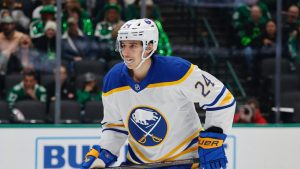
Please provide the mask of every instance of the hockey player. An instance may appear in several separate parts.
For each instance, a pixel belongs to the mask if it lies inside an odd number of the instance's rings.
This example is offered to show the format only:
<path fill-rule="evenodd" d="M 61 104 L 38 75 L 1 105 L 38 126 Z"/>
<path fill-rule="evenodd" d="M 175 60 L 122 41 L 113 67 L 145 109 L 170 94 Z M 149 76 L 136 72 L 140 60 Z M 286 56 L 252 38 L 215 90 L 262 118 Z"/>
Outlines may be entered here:
<path fill-rule="evenodd" d="M 226 168 L 227 159 L 224 150 L 223 142 L 225 141 L 226 135 L 232 126 L 233 117 L 235 110 L 235 99 L 222 83 L 213 76 L 187 61 L 177 57 L 163 57 L 156 55 L 151 56 L 157 48 L 158 38 L 158 31 L 154 21 L 147 19 L 129 20 L 119 30 L 117 39 L 118 49 L 124 62 L 116 65 L 109 71 L 104 79 L 103 93 L 104 117 L 102 124 L 102 133 L 100 144 L 94 146 L 87 154 L 82 166 L 83 169 L 88 168 L 103 168 L 109 166 L 117 160 L 117 156 L 122 145 L 128 140 L 127 164 L 138 164 L 196 158 L 200 158 L 200 168 L 213 169 Z M 206 120 L 203 129 L 193 103 L 199 103 L 202 108 L 206 111 Z M 190 165 L 175 166 L 177 168 L 186 168 L 197 167 Z"/>

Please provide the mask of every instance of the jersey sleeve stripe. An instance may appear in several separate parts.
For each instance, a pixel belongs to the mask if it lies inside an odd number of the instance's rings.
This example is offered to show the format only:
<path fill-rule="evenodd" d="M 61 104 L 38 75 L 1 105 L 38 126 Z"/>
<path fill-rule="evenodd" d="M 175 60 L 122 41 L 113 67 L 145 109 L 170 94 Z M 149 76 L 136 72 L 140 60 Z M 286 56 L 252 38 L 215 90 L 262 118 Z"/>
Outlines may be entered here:
<path fill-rule="evenodd" d="M 113 128 L 106 128 L 102 130 L 102 132 L 107 131 L 112 131 L 120 133 L 127 135 L 128 135 L 128 132 L 126 131 L 121 130 Z"/>
<path fill-rule="evenodd" d="M 223 106 L 227 104 L 231 101 L 233 97 L 231 93 L 231 91 L 230 93 L 227 89 L 227 93 L 223 100 L 220 102 L 219 106 Z"/>
<path fill-rule="evenodd" d="M 229 105 L 219 107 L 211 108 L 207 108 L 206 111 L 215 111 L 225 109 L 234 105 L 236 101 L 235 102 L 235 98 Z"/>
<path fill-rule="evenodd" d="M 130 86 L 124 86 L 122 87 L 116 88 L 109 91 L 105 93 L 102 93 L 102 97 L 103 95 L 104 97 L 110 95 L 114 93 L 123 91 L 131 89 L 130 88 Z"/>
<path fill-rule="evenodd" d="M 226 90 L 226 88 L 224 85 L 221 91 L 212 103 L 208 104 L 205 104 L 201 106 L 202 109 L 206 109 L 204 108 L 205 106 L 209 107 L 214 106 L 219 100 L 223 95 Z"/>
<path fill-rule="evenodd" d="M 195 66 L 192 64 L 191 65 L 189 69 L 185 75 L 180 79 L 176 81 L 170 82 L 164 82 L 152 84 L 150 84 L 146 87 L 148 88 L 153 88 L 157 87 L 168 86 L 175 85 L 181 83 L 186 80 L 193 71 Z"/>

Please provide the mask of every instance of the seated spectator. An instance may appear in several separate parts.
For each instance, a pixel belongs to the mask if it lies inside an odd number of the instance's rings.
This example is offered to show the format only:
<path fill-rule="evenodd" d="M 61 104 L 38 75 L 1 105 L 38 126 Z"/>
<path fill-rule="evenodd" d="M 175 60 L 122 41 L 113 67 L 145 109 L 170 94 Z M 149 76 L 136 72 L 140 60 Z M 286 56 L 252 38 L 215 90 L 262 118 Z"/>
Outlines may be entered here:
<path fill-rule="evenodd" d="M 285 16 L 282 30 L 283 30 L 283 37 L 284 41 L 287 41 L 289 36 L 292 32 L 297 31 L 297 25 L 299 21 L 299 8 L 295 5 L 293 5 L 289 7 L 288 11 Z"/>
<path fill-rule="evenodd" d="M 44 28 L 48 20 L 49 21 L 55 21 L 55 7 L 52 5 L 47 5 L 42 8 L 42 10 L 40 10 L 41 18 L 42 19 L 38 19 L 31 22 L 30 27 L 30 37 L 33 38 L 41 37 L 44 33 Z"/>
<path fill-rule="evenodd" d="M 297 38 L 299 33 L 299 29 L 298 31 L 300 21 L 299 18 L 299 8 L 295 5 L 293 5 L 289 7 L 283 26 L 282 30 L 283 48 L 283 56 L 293 62 L 298 59 L 298 42 L 299 40 Z"/>
<path fill-rule="evenodd" d="M 39 6 L 34 9 L 32 13 L 32 18 L 33 20 L 40 19 L 41 17 L 40 11 L 45 7 L 49 5 L 53 5 L 54 7 L 55 3 L 55 0 L 42 0 L 42 5 Z"/>
<path fill-rule="evenodd" d="M 259 51 L 262 45 L 262 34 L 265 28 L 266 22 L 262 17 L 261 9 L 257 6 L 252 6 L 251 11 L 251 17 L 248 19 L 243 28 L 239 30 L 238 34 L 240 38 L 240 41 L 241 45 L 244 49 L 244 56 L 246 61 L 247 67 L 247 71 L 249 79 L 253 77 L 254 75 L 254 62 L 255 64 L 257 58 L 255 58 L 258 54 Z"/>
<path fill-rule="evenodd" d="M 140 10 L 141 2 L 140 0 L 135 0 L 134 3 L 131 4 L 127 6 L 125 14 L 126 20 L 137 19 L 141 17 L 140 14 L 141 8 Z M 159 8 L 154 4 L 153 0 L 146 0 L 145 5 L 146 3 L 146 16 L 149 18 L 150 15 L 152 19 L 155 20 L 161 21 L 161 18 Z"/>
<path fill-rule="evenodd" d="M 103 21 L 102 21 L 97 24 L 96 29 L 94 35 L 101 41 L 111 40 L 112 38 L 112 32 L 115 27 L 119 25 L 123 25 L 124 23 L 120 18 L 120 14 L 121 8 L 116 4 L 106 4 L 104 7 L 105 12 L 105 16 Z"/>
<path fill-rule="evenodd" d="M 22 11 L 22 15 L 24 11 L 24 15 L 25 14 L 27 18 L 31 18 L 30 17 L 32 10 L 31 11 L 32 1 L 28 0 L 1 0 L 0 3 L 0 9 L 8 9 L 12 14 L 15 11 Z"/>
<path fill-rule="evenodd" d="M 15 0 L 2 0 L 0 3 L 0 9 L 10 9 L 8 10 L 22 9 L 23 5 L 23 4 L 19 2 L 15 2 Z"/>
<path fill-rule="evenodd" d="M 120 6 L 121 10 L 120 11 L 120 18 L 123 20 L 125 20 L 125 12 L 126 12 L 125 8 L 126 4 L 125 6 L 125 1 L 123 0 L 99 0 L 101 1 L 96 1 L 96 5 L 94 7 L 93 14 L 89 16 L 95 16 L 94 21 L 98 22 L 102 20 L 104 20 L 105 14 L 105 9 L 104 9 L 106 4 L 115 4 L 119 6 Z M 96 22 L 95 25 L 97 24 Z M 99 8 L 100 6 L 100 10 Z"/>
<path fill-rule="evenodd" d="M 253 6 L 251 9 L 251 14 L 250 18 L 248 18 L 242 29 L 240 29 L 238 33 L 240 37 L 241 41 L 240 42 L 242 46 L 248 46 L 257 47 L 261 46 L 261 37 L 266 25 L 267 21 L 262 18 L 262 16 L 261 9 L 258 7 L 260 6 Z"/>
<path fill-rule="evenodd" d="M 64 34 L 68 29 L 68 18 L 70 18 L 71 17 L 76 19 L 78 23 L 79 27 L 85 35 L 92 36 L 94 32 L 92 22 L 87 13 L 81 6 L 79 2 L 76 0 L 66 0 L 65 3 L 64 7 L 64 11 L 62 21 L 62 27 Z"/>
<path fill-rule="evenodd" d="M 153 2 L 152 0 L 146 0 L 145 4 L 146 6 L 146 18 L 152 19 L 155 22 L 159 32 L 159 39 L 157 49 L 157 53 L 163 56 L 168 56 L 172 55 L 172 48 L 167 34 L 164 30 L 162 25 L 161 20 L 159 9 Z M 140 8 L 141 2 L 140 0 L 136 0 L 133 4 L 129 5 L 128 5 L 126 13 L 126 20 L 135 19 L 141 18 L 140 17 Z"/>
<path fill-rule="evenodd" d="M 116 57 L 120 58 L 115 53 L 115 44 L 117 32 L 119 29 L 124 23 L 120 18 L 120 14 L 121 8 L 116 4 L 106 4 L 104 8 L 105 10 L 105 15 L 104 20 L 98 23 L 96 27 L 96 29 L 94 35 L 98 39 L 99 43 L 100 53 L 105 56 L 106 61 L 109 61 L 115 59 Z"/>
<path fill-rule="evenodd" d="M 20 10 L 12 11 L 12 12 L 7 9 L 4 9 L 0 10 L 1 19 L 2 18 L 4 18 L 6 16 L 10 16 L 14 19 L 16 26 L 16 30 L 17 30 L 24 33 L 28 33 L 29 26 L 30 20 L 28 17 L 26 17 L 24 13 L 22 13 L 24 12 Z"/>
<path fill-rule="evenodd" d="M 24 73 L 23 79 L 20 83 L 16 85 L 8 92 L 6 100 L 11 108 L 13 108 L 14 104 L 18 101 L 25 100 L 35 100 L 43 102 L 46 102 L 47 97 L 46 93 L 46 89 L 42 86 L 37 83 L 37 76 L 35 72 L 31 71 Z"/>
<path fill-rule="evenodd" d="M 90 57 L 94 57 L 93 51 L 90 44 L 90 40 L 79 28 L 77 19 L 71 16 L 68 20 L 68 30 L 63 35 L 62 47 L 63 51 L 62 56 L 63 59 L 70 62 L 70 63 L 82 60 L 83 59 L 93 59 Z"/>
<path fill-rule="evenodd" d="M 69 81 L 68 76 L 67 70 L 65 66 L 61 65 L 59 71 L 60 75 L 61 89 L 61 100 L 75 100 L 75 89 L 74 84 Z M 52 102 L 55 101 L 55 80 L 54 82 L 50 84 L 47 86 L 47 90 L 48 102 Z"/>
<path fill-rule="evenodd" d="M 11 14 L 9 10 L 4 9 L 0 11 L 0 17 L 1 15 L 0 19 L 4 18 L 6 16 L 11 16 Z"/>
<path fill-rule="evenodd" d="M 240 106 L 240 107 L 237 113 L 235 114 L 234 119 L 234 123 L 250 123 L 263 124 L 267 124 L 267 123 L 266 119 L 262 116 L 258 101 L 255 99 L 249 99 L 246 103 L 245 105 Z"/>
<path fill-rule="evenodd" d="M 78 89 L 76 93 L 77 100 L 84 108 L 85 103 L 89 101 L 96 100 L 101 100 L 101 95 L 99 91 L 96 86 L 96 76 L 92 73 L 87 73 L 83 76 L 85 76 L 85 82 L 82 89 Z"/>
<path fill-rule="evenodd" d="M 242 4 L 238 7 L 235 10 L 233 14 L 233 27 L 237 30 L 238 30 L 244 27 L 245 22 L 250 18 L 251 14 L 251 10 L 252 6 L 258 6 L 261 10 L 262 16 L 262 20 L 263 20 L 267 21 L 271 19 L 271 15 L 269 11 L 268 7 L 264 1 L 260 0 L 250 0 L 252 1 L 247 1 L 247 3 L 246 4 Z"/>
<path fill-rule="evenodd" d="M 45 26 L 45 34 L 40 37 L 33 39 L 33 42 L 35 47 L 38 51 L 40 53 L 41 59 L 41 67 L 40 71 L 48 73 L 52 73 L 55 67 L 56 49 L 56 31 L 57 27 L 55 22 L 53 21 L 48 21 Z"/>
<path fill-rule="evenodd" d="M 271 20 L 267 22 L 265 30 L 263 34 L 263 39 L 262 37 L 263 42 L 262 40 L 263 45 L 268 46 L 272 45 L 271 46 L 275 45 L 276 41 L 276 25 L 274 21 Z"/>
<path fill-rule="evenodd" d="M 21 39 L 16 52 L 13 53 L 8 61 L 7 70 L 7 74 L 16 73 L 26 72 L 31 71 L 39 71 L 40 69 L 40 62 L 41 58 L 39 54 L 33 47 L 33 45 L 29 36 L 28 35 L 24 35 Z"/>
<path fill-rule="evenodd" d="M 261 54 L 265 57 L 275 57 L 276 47 L 276 25 L 274 21 L 271 20 L 267 22 L 265 29 L 262 36 L 262 47 Z"/>
<path fill-rule="evenodd" d="M 12 53 L 14 53 L 17 49 L 17 47 L 20 43 L 22 36 L 24 36 L 24 34 L 15 30 L 15 23 L 12 17 L 8 16 L 6 16 L 1 20 L 1 24 L 3 32 L 0 33 L 0 74 L 1 72 L 5 74 L 6 70 L 7 62 L 9 59 Z"/>

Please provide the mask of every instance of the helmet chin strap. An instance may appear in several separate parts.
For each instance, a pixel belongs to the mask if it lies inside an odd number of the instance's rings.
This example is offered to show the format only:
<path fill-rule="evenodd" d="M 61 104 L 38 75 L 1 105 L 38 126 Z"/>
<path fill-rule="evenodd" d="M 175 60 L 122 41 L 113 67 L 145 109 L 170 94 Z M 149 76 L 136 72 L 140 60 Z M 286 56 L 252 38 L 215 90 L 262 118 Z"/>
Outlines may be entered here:
<path fill-rule="evenodd" d="M 141 55 L 141 59 L 142 59 L 140 63 L 139 63 L 137 67 L 133 68 L 134 70 L 138 70 L 146 60 L 150 58 L 155 51 L 156 50 L 152 50 L 152 52 L 145 58 L 143 57 L 145 53 L 146 50 L 144 49 Z M 127 66 L 128 66 L 122 54 L 121 50 L 119 50 L 120 55 L 123 60 L 124 64 Z"/>
<path fill-rule="evenodd" d="M 136 68 L 134 68 L 134 70 L 138 70 L 145 61 L 150 58 L 155 51 L 156 50 L 152 50 L 150 54 L 145 58 L 143 57 L 145 52 L 145 48 L 142 53 L 141 58 L 142 60 Z"/>

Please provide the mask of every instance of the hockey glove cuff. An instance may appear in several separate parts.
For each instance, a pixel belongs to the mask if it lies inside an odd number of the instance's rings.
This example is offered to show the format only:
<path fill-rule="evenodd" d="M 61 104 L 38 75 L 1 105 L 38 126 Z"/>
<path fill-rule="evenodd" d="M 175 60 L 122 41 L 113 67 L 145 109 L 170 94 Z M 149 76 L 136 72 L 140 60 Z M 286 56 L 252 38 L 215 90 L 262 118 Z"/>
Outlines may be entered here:
<path fill-rule="evenodd" d="M 109 151 L 101 148 L 99 145 L 94 145 L 91 150 L 87 153 L 84 161 L 82 164 L 81 169 L 87 169 L 95 167 L 99 168 L 103 168 L 107 167 L 117 160 L 117 156 L 116 156 Z"/>
<path fill-rule="evenodd" d="M 200 131 L 199 142 L 199 147 L 198 152 L 200 160 L 200 169 L 225 169 L 226 167 L 227 161 L 228 163 L 227 158 L 225 154 L 223 142 L 224 142 L 227 136 L 224 134 L 220 133 L 208 132 L 202 131 L 201 133 Z"/>

